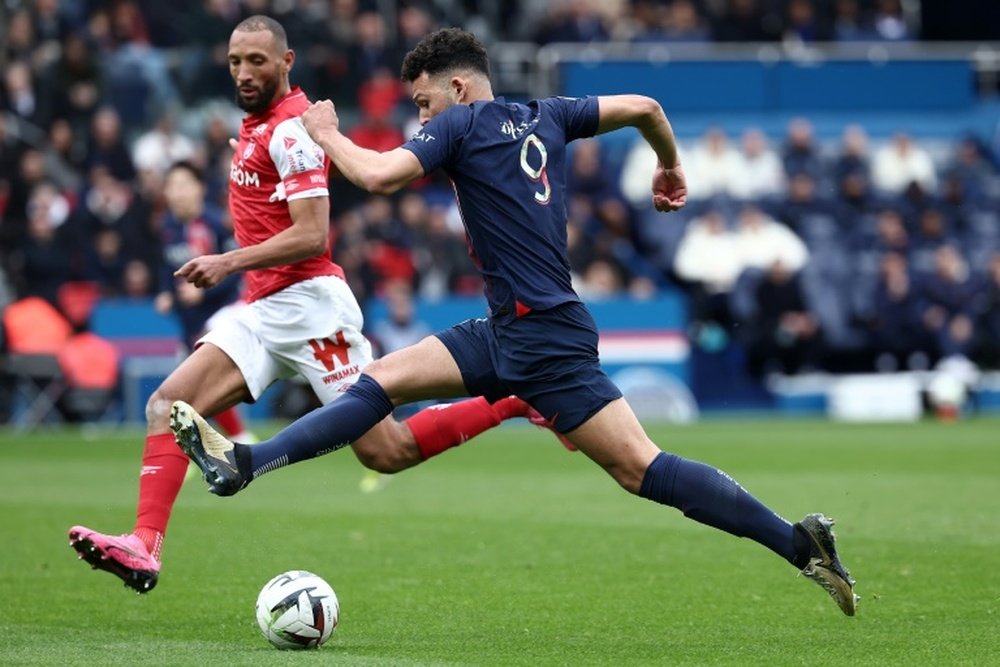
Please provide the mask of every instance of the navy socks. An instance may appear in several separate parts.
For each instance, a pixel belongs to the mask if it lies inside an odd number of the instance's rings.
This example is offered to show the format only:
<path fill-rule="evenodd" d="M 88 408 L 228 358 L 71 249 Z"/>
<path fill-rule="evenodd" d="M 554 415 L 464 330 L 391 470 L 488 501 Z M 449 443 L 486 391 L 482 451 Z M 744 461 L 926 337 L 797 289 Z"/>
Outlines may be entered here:
<path fill-rule="evenodd" d="M 740 537 L 748 537 L 767 547 L 797 566 L 798 562 L 793 526 L 757 500 L 727 474 L 711 466 L 667 453 L 662 451 L 648 467 L 643 480 L 639 495 L 650 500 L 680 509 L 686 517 Z"/>
<path fill-rule="evenodd" d="M 268 472 L 296 462 L 326 454 L 349 445 L 389 415 L 393 408 L 391 401 L 381 386 L 369 376 L 362 374 L 357 382 L 346 391 L 343 396 L 329 404 L 315 410 L 294 422 L 269 440 L 259 444 L 247 447 L 250 457 L 250 470 L 254 479 Z"/>

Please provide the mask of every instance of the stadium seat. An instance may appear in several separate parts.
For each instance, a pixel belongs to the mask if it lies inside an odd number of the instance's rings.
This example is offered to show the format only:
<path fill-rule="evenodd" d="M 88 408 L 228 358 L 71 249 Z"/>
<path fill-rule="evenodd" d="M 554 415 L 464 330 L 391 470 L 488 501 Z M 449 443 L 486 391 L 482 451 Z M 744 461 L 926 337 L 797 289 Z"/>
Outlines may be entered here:
<path fill-rule="evenodd" d="M 79 329 L 86 325 L 95 306 L 100 296 L 100 288 L 97 282 L 91 281 L 69 281 L 60 286 L 57 293 L 57 300 L 59 308 L 73 326 Z"/>
<path fill-rule="evenodd" d="M 51 418 L 60 416 L 55 406 L 65 390 L 65 384 L 57 356 L 72 334 L 72 327 L 60 313 L 46 301 L 38 297 L 29 297 L 11 304 L 4 310 L 3 321 L 8 353 L 3 365 L 4 373 L 12 378 L 14 389 L 14 422 L 17 429 L 22 430 L 35 426 Z"/>
<path fill-rule="evenodd" d="M 100 420 L 106 415 L 119 383 L 119 353 L 112 343 L 94 334 L 86 332 L 72 336 L 59 352 L 58 361 L 64 375 L 66 388 L 62 401 L 64 408 L 69 412 L 85 420 Z"/>

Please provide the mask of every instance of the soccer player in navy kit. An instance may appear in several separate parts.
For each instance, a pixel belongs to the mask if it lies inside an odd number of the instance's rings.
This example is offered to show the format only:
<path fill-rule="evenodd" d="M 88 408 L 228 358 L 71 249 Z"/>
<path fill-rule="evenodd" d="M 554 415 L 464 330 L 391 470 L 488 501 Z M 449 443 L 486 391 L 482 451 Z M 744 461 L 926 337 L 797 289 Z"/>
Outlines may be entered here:
<path fill-rule="evenodd" d="M 652 200 L 658 211 L 672 211 L 685 205 L 686 187 L 670 125 L 658 103 L 647 97 L 628 95 L 575 99 L 555 97 L 519 104 L 493 98 L 487 53 L 473 35 L 459 29 L 443 29 L 429 35 L 404 59 L 402 77 L 410 82 L 423 129 L 402 147 L 383 153 L 360 148 L 340 133 L 335 109 L 330 101 L 317 102 L 302 116 L 306 129 L 348 179 L 370 192 L 391 193 L 439 168 L 452 179 L 473 256 L 485 280 L 490 317 L 467 321 L 373 362 L 340 400 L 308 414 L 265 443 L 251 447 L 228 442 L 182 401 L 174 404 L 171 424 L 180 447 L 201 467 L 214 494 L 232 495 L 266 472 L 346 446 L 390 413 L 394 406 L 432 397 L 485 396 L 488 401 L 515 393 L 552 422 L 555 429 L 598 464 L 629 492 L 682 510 L 685 516 L 735 535 L 750 538 L 773 550 L 827 590 L 847 616 L 855 614 L 854 582 L 836 554 L 830 519 L 813 513 L 794 525 L 775 514 L 720 469 L 663 452 L 650 440 L 620 392 L 599 366 L 595 321 L 572 289 L 566 252 L 565 167 L 568 142 L 628 126 L 636 127 L 660 158 L 652 179 Z"/>

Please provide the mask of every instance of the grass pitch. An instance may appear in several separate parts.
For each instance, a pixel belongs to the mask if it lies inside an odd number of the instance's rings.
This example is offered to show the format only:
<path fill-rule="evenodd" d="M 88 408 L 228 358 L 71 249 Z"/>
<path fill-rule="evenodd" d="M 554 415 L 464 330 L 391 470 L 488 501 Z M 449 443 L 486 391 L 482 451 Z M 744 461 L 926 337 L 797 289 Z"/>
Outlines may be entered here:
<path fill-rule="evenodd" d="M 824 592 L 765 549 L 686 520 L 676 511 L 627 495 L 582 455 L 567 453 L 547 434 L 527 426 L 507 425 L 396 478 L 377 494 L 360 493 L 361 468 L 346 450 L 266 476 L 235 498 L 216 498 L 196 479 L 182 490 L 165 544 L 163 573 L 156 591 L 139 597 L 107 573 L 91 572 L 67 545 L 66 530 L 76 522 L 104 531 L 126 532 L 132 527 L 141 442 L 138 432 L 87 437 L 71 430 L 16 436 L 0 432 L 0 665 L 617 665 L 980 665 L 1000 663 L 1000 421 L 975 420 L 951 425 L 851 426 L 812 422 L 723 422 L 651 430 L 663 448 L 719 466 L 792 521 L 817 509 L 837 518 L 840 549 L 863 597 L 857 618 L 844 617 Z M 297 568 L 312 570 L 330 581 L 342 601 L 341 621 L 329 643 L 317 652 L 277 652 L 257 633 L 253 607 L 259 588 L 276 573 Z"/>

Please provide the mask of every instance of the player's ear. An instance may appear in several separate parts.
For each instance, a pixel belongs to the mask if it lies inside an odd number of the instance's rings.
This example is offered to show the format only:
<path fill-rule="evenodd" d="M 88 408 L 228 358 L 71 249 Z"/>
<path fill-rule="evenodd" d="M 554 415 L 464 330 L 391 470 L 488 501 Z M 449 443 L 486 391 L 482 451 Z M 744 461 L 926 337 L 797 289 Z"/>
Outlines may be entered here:
<path fill-rule="evenodd" d="M 289 49 L 285 53 L 283 57 L 284 69 L 284 73 L 287 74 L 291 71 L 294 64 L 295 54 L 293 50 Z"/>
<path fill-rule="evenodd" d="M 454 94 L 455 100 L 458 103 L 464 103 L 464 99 L 468 93 L 468 81 L 462 77 L 455 76 L 450 79 L 450 87 Z"/>

